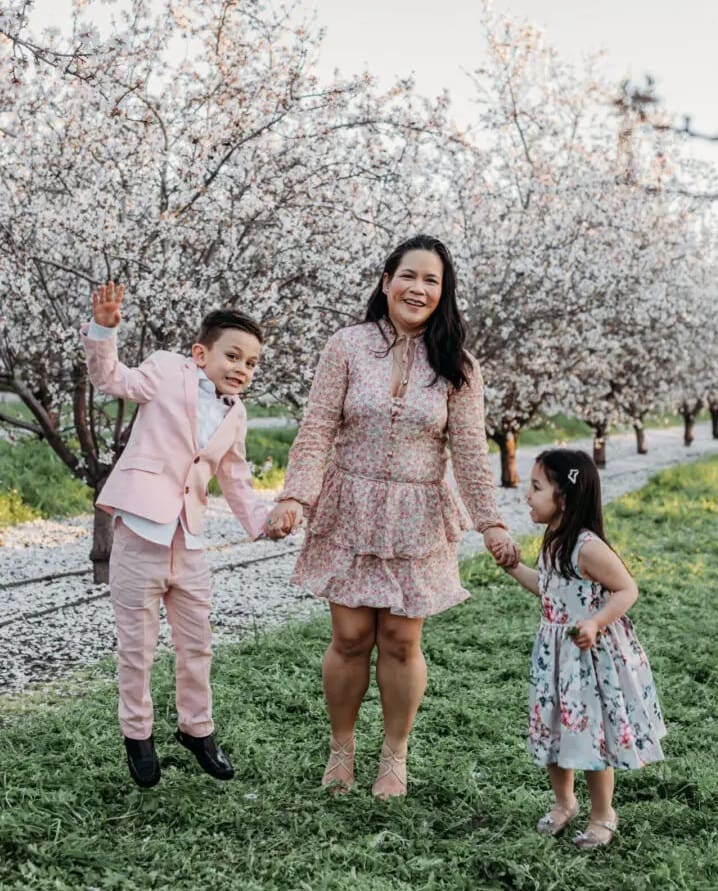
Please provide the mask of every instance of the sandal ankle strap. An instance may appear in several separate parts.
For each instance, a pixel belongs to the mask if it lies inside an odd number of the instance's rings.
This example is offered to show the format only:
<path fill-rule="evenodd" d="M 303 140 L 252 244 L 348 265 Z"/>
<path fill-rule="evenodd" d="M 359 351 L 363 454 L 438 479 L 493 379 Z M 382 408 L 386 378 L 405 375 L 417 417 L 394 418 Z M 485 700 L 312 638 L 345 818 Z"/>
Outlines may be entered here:
<path fill-rule="evenodd" d="M 338 743 L 336 739 L 332 736 L 330 736 L 330 753 L 343 756 L 353 756 L 355 751 L 355 740 L 354 736 L 349 737 L 344 743 Z"/>
<path fill-rule="evenodd" d="M 406 754 L 402 755 L 391 749 L 391 747 L 384 743 L 381 750 L 377 780 L 383 779 L 391 773 L 404 784 L 405 781 L 404 777 L 396 769 L 405 769 L 407 757 Z"/>
<path fill-rule="evenodd" d="M 595 825 L 607 829 L 612 832 L 616 832 L 618 827 L 616 820 L 600 820 L 588 819 L 588 826 Z"/>
<path fill-rule="evenodd" d="M 355 748 L 355 741 L 353 736 L 349 738 L 343 743 L 338 743 L 334 737 L 330 735 L 330 755 L 322 779 L 322 785 L 326 787 L 340 787 L 349 790 L 354 782 L 353 775 Z M 350 779 L 334 779 L 333 775 L 340 770 L 349 774 Z"/>

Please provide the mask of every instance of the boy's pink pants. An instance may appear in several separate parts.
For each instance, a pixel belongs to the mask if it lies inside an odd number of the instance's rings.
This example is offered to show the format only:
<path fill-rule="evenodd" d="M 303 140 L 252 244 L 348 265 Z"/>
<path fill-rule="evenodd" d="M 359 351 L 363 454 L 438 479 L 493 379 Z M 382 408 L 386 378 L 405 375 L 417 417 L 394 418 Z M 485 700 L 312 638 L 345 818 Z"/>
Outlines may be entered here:
<path fill-rule="evenodd" d="M 187 550 L 180 525 L 169 548 L 146 540 L 129 530 L 120 519 L 115 526 L 109 571 L 111 600 L 115 611 L 118 645 L 119 679 L 119 717 L 123 736 L 134 739 L 145 739 L 152 734 L 153 706 L 150 691 L 150 676 L 158 638 L 160 602 L 164 601 L 176 654 L 176 703 L 179 729 L 193 736 L 205 736 L 213 732 L 211 687 L 210 570 L 203 550 Z"/>

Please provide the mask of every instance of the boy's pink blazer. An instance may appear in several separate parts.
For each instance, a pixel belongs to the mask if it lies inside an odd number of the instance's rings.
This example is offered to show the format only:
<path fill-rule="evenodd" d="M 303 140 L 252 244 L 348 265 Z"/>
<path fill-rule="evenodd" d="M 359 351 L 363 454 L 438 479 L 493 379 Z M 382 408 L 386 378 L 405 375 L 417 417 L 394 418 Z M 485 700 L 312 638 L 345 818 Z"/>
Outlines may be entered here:
<path fill-rule="evenodd" d="M 139 410 L 127 445 L 100 492 L 96 505 L 110 513 L 121 509 L 159 523 L 167 523 L 179 517 L 184 507 L 187 529 L 195 535 L 202 531 L 210 478 L 215 474 L 230 508 L 250 536 L 255 539 L 262 530 L 269 508 L 252 488 L 251 475 L 245 455 L 246 410 L 238 398 L 205 448 L 199 449 L 197 442 L 198 369 L 192 359 L 167 351 L 156 351 L 137 368 L 128 368 L 117 359 L 116 337 L 99 341 L 86 337 L 88 325 L 80 329 L 90 377 L 95 387 L 103 392 L 139 403 Z"/>

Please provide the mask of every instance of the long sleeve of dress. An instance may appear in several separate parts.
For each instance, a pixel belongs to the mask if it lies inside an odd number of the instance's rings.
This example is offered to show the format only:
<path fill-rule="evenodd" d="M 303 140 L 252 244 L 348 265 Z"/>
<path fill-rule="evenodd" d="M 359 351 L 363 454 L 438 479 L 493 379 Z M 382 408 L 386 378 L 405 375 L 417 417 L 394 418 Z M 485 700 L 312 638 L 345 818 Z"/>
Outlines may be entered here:
<path fill-rule="evenodd" d="M 507 527 L 499 514 L 496 502 L 493 476 L 488 454 L 488 445 L 485 431 L 483 381 L 478 363 L 474 359 L 469 384 L 457 390 L 452 388 L 448 401 L 448 428 L 453 470 L 461 498 L 469 513 L 476 529 L 480 532 L 491 526 Z"/>
<path fill-rule="evenodd" d="M 310 509 L 314 507 L 320 493 L 327 463 L 342 417 L 348 379 L 348 362 L 340 331 L 328 340 L 321 355 L 316 369 L 303 420 L 290 452 L 284 488 L 279 500 L 293 498 Z"/>

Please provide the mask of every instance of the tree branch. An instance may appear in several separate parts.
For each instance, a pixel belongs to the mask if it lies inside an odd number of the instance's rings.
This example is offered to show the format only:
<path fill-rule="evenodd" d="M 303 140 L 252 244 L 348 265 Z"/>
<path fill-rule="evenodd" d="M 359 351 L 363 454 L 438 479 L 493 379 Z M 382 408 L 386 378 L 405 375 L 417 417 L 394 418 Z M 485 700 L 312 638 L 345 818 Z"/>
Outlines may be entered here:
<path fill-rule="evenodd" d="M 31 432 L 39 437 L 43 437 L 43 432 L 40 427 L 18 418 L 13 417 L 2 412 L 0 412 L 0 421 L 4 422 L 14 427 Z"/>

